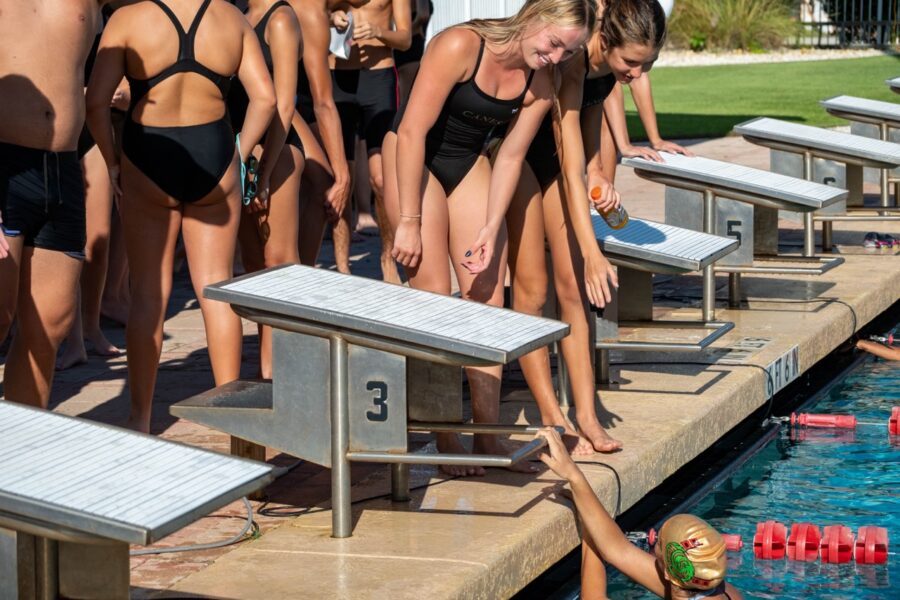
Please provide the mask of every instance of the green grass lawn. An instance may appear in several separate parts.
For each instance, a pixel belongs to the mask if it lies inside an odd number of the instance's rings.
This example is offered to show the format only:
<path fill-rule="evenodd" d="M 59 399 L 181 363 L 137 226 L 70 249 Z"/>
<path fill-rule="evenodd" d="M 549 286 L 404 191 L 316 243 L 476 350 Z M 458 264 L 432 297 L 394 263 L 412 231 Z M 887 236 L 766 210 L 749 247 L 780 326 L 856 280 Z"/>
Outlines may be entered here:
<path fill-rule="evenodd" d="M 848 123 L 827 114 L 818 102 L 829 97 L 845 94 L 873 99 L 900 102 L 900 95 L 893 93 L 883 81 L 900 75 L 900 57 L 880 56 L 870 58 L 763 64 L 692 67 L 664 67 L 651 70 L 651 76 L 655 103 L 661 135 L 666 139 L 718 137 L 727 135 L 735 124 L 759 116 L 768 116 L 818 126 L 833 126 Z M 630 97 L 626 92 L 629 131 L 636 141 L 646 138 Z"/>

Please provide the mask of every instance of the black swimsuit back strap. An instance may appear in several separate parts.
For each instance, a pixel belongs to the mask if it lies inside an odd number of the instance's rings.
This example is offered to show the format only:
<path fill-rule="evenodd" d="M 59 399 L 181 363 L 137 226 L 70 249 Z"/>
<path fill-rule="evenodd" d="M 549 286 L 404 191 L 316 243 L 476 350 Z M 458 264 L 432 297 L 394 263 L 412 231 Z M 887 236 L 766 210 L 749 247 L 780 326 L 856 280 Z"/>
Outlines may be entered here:
<path fill-rule="evenodd" d="M 480 66 L 484 52 L 485 46 L 485 42 L 484 38 L 480 38 L 480 44 L 475 67 L 472 74 L 469 79 L 469 81 L 474 81 Z"/>
<path fill-rule="evenodd" d="M 528 77 L 526 83 L 525 87 L 522 93 L 522 97 L 524 97 L 530 87 L 533 78 L 535 73 L 536 72 L 532 69 L 530 72 Z"/>
<path fill-rule="evenodd" d="M 483 56 L 485 48 L 485 39 L 480 37 L 480 45 L 475 67 L 471 76 L 466 82 L 470 81 L 476 85 L 475 78 L 478 72 Z M 529 73 L 525 86 L 519 98 L 524 98 L 525 95 L 530 87 L 535 72 L 532 68 Z"/>
<path fill-rule="evenodd" d="M 190 60 L 195 60 L 194 53 L 195 37 L 201 21 L 211 1 L 212 0 L 204 0 L 193 21 L 188 31 L 183 39 L 187 47 L 180 49 L 179 56 L 179 60 L 185 59 Z M 181 29 L 180 22 L 177 27 Z"/>
<path fill-rule="evenodd" d="M 179 49 L 177 62 L 184 60 L 194 60 L 194 39 L 200 23 L 211 1 L 212 0 L 205 0 L 199 9 L 187 31 L 185 31 L 177 17 L 171 9 L 160 0 L 152 0 L 168 17 L 172 22 L 179 36 Z"/>
<path fill-rule="evenodd" d="M 285 6 L 291 9 L 291 5 L 285 0 L 279 0 L 272 5 L 266 12 L 254 28 L 258 32 L 260 36 L 263 36 L 269 20 L 274 12 L 279 8 Z"/>
<path fill-rule="evenodd" d="M 132 108 L 154 87 L 166 79 L 176 74 L 190 72 L 196 73 L 208 79 L 219 88 L 223 98 L 226 96 L 229 78 L 222 76 L 197 61 L 194 54 L 195 37 L 201 21 L 209 5 L 212 0 L 204 0 L 187 31 L 185 31 L 177 17 L 171 9 L 160 0 L 152 0 L 167 16 L 174 26 L 179 37 L 179 44 L 178 57 L 176 61 L 157 75 L 146 80 L 130 80 L 132 84 Z"/>

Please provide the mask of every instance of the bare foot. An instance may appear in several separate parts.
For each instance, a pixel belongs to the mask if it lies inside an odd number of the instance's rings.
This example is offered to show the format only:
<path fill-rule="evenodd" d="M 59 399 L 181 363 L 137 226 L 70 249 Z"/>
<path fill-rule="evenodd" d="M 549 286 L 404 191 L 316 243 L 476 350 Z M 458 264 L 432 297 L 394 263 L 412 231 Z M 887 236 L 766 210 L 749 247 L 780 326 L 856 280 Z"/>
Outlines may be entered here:
<path fill-rule="evenodd" d="M 90 333 L 86 332 L 84 336 L 92 345 L 94 353 L 106 357 L 120 356 L 123 352 L 120 349 L 111 343 L 99 328 L 95 331 Z"/>
<path fill-rule="evenodd" d="M 377 234 L 378 226 L 372 215 L 370 213 L 360 212 L 356 224 L 355 231 L 362 233 L 364 235 L 373 235 Z"/>
<path fill-rule="evenodd" d="M 589 440 L 595 450 L 602 453 L 611 453 L 622 449 L 622 442 L 611 437 L 596 420 L 583 425 L 579 421 L 579 427 L 581 434 Z"/>
<path fill-rule="evenodd" d="M 562 424 L 565 428 L 563 435 L 563 441 L 568 448 L 571 439 L 575 437 L 575 444 L 570 453 L 573 456 L 586 456 L 593 455 L 596 451 L 590 440 L 579 433 L 569 424 Z"/>
<path fill-rule="evenodd" d="M 473 454 L 507 455 L 512 454 L 513 450 L 508 443 L 501 440 L 498 436 L 488 435 L 476 435 L 473 447 Z M 536 466 L 527 461 L 521 461 L 506 467 L 510 471 L 526 473 L 535 473 L 539 470 Z"/>
<path fill-rule="evenodd" d="M 463 446 L 457 434 L 440 433 L 442 434 L 436 434 L 437 442 L 437 448 L 439 453 L 460 454 L 469 454 L 468 450 Z M 479 466 L 457 465 L 441 465 L 440 470 L 448 475 L 456 477 L 473 476 L 484 476 L 485 472 L 484 468 Z"/>
<path fill-rule="evenodd" d="M 561 412 L 558 416 L 550 419 L 551 422 L 543 422 L 542 424 L 547 427 L 564 427 L 563 440 L 565 447 L 569 449 L 572 456 L 586 456 L 594 454 L 595 450 L 592 444 L 587 438 L 580 434 L 570 420 L 564 415 Z"/>
<path fill-rule="evenodd" d="M 87 356 L 83 342 L 79 343 L 74 343 L 70 341 L 65 346 L 57 359 L 55 367 L 56 371 L 62 371 L 87 362 Z"/>

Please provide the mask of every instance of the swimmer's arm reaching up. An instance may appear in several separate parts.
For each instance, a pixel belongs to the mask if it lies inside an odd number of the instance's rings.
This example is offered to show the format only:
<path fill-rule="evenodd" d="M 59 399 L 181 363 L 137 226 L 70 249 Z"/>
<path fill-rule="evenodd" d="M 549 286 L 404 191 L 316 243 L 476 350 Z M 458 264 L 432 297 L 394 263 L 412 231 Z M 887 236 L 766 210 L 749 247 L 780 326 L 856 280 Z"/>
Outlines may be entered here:
<path fill-rule="evenodd" d="M 406 267 L 414 268 L 418 265 L 421 255 L 422 176 L 424 171 L 426 135 L 437 120 L 450 92 L 457 83 L 468 78 L 475 62 L 474 57 L 478 51 L 479 39 L 473 32 L 457 28 L 452 28 L 438 35 L 429 45 L 425 52 L 402 119 L 397 130 L 397 147 L 402 149 L 403 160 L 397 160 L 397 176 L 399 197 L 400 219 L 395 236 L 392 256 Z"/>
<path fill-rule="evenodd" d="M 619 570 L 624 574 L 660 597 L 665 597 L 666 589 L 662 576 L 657 570 L 655 557 L 634 546 L 625 536 L 619 527 L 600 502 L 584 475 L 571 457 L 557 432 L 550 428 L 540 430 L 537 435 L 546 439 L 548 444 L 549 454 L 543 453 L 540 458 L 551 470 L 568 481 L 582 522 L 584 535 L 589 536 L 602 559 Z"/>
<path fill-rule="evenodd" d="M 535 72 L 521 110 L 511 123 L 507 134 L 497 153 L 491 172 L 488 198 L 487 219 L 476 240 L 466 251 L 467 258 L 462 264 L 471 273 L 480 273 L 487 269 L 492 261 L 498 234 L 504 223 L 505 216 L 521 174 L 523 161 L 544 117 L 552 106 L 553 88 L 554 84 L 551 69 L 543 69 Z"/>
<path fill-rule="evenodd" d="M 864 340 L 857 341 L 856 347 L 879 357 L 889 360 L 900 360 L 900 348 L 890 347 L 872 341 Z"/>

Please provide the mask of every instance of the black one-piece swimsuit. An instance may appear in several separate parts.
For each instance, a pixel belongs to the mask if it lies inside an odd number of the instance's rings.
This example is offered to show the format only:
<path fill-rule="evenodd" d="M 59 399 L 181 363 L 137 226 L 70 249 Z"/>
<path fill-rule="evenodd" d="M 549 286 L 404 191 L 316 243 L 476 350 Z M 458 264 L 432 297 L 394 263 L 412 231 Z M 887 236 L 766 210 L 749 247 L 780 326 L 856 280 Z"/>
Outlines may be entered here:
<path fill-rule="evenodd" d="M 227 94 L 230 77 L 216 73 L 196 60 L 194 54 L 194 42 L 197 30 L 211 0 L 204 1 L 186 33 L 174 13 L 160 0 L 151 0 L 169 17 L 179 34 L 179 48 L 177 61 L 150 79 L 138 79 L 128 76 L 132 97 L 123 135 L 123 152 L 134 165 L 163 191 L 180 202 L 190 203 L 202 199 L 216 188 L 233 161 L 235 145 L 231 127 L 226 116 L 210 123 L 189 126 L 157 127 L 140 124 L 133 120 L 132 113 L 137 104 L 154 87 L 170 77 L 180 73 L 196 73 L 208 79 L 217 86 L 224 100 Z"/>
<path fill-rule="evenodd" d="M 426 135 L 425 165 L 443 186 L 446 195 L 450 195 L 470 170 L 482 152 L 489 135 L 494 128 L 505 124 L 513 119 L 521 107 L 535 72 L 530 71 L 525 87 L 519 96 L 511 99 L 498 99 L 487 94 L 478 87 L 475 79 L 484 51 L 485 42 L 482 38 L 474 72 L 468 80 L 456 84 L 451 90 L 435 123 Z M 395 118 L 392 131 L 397 132 L 405 110 L 405 104 Z"/>

